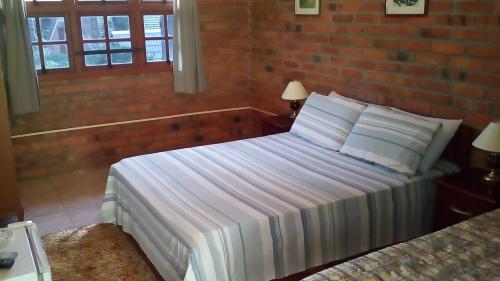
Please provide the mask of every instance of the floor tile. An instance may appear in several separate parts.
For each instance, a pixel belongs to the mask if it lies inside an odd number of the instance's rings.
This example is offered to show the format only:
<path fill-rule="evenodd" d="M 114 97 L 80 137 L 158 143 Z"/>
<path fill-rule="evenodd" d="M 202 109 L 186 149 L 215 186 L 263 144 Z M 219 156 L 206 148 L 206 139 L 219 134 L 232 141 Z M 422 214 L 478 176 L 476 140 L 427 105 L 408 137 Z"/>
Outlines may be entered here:
<path fill-rule="evenodd" d="M 55 213 L 38 217 L 34 217 L 28 220 L 34 221 L 36 225 L 40 235 L 43 235 L 57 232 L 73 228 L 74 227 L 71 220 L 66 212 L 62 212 L 58 213 Z"/>
<path fill-rule="evenodd" d="M 93 224 L 100 222 L 100 209 L 102 205 L 109 168 L 87 171 L 83 171 L 69 174 L 59 175 L 44 179 L 33 181 L 27 181 L 19 183 L 21 194 L 21 199 L 25 212 L 25 219 L 34 221 L 37 225 L 41 235 Z"/>
<path fill-rule="evenodd" d="M 88 225 L 100 223 L 101 221 L 100 211 L 100 207 L 95 207 L 93 208 L 80 209 L 70 210 L 69 209 L 68 214 L 75 228 Z"/>
<path fill-rule="evenodd" d="M 53 213 L 63 212 L 64 210 L 63 206 L 61 201 L 54 191 L 49 181 L 47 180 L 40 180 L 36 182 L 22 183 L 20 184 L 21 196 L 21 201 L 25 212 L 25 216 L 29 217 L 33 217 L 45 215 Z"/>

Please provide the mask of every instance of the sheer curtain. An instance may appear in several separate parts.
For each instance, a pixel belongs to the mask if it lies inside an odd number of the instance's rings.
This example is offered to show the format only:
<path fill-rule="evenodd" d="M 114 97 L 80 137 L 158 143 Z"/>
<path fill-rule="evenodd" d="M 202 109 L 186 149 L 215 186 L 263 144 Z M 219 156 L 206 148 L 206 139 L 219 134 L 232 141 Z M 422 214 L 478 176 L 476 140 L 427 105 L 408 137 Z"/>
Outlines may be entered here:
<path fill-rule="evenodd" d="M 30 38 L 27 23 L 27 14 L 24 0 L 0 0 L 0 62 L 4 71 L 4 77 L 6 90 L 11 113 L 16 114 L 23 114 L 38 111 L 40 107 L 40 102 L 37 76 L 34 64 Z"/>
<path fill-rule="evenodd" d="M 184 93 L 195 93 L 203 91 L 206 86 L 206 80 L 203 68 L 198 16 L 197 0 L 174 0 L 174 60 L 173 65 L 174 87 L 175 92 Z"/>

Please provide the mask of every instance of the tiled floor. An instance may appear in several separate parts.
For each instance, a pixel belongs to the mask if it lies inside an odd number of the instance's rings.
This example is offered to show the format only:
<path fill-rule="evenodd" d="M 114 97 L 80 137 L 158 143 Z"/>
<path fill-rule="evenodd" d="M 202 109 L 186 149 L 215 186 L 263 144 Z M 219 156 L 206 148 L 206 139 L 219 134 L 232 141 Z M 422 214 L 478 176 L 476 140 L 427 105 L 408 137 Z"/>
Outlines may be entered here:
<path fill-rule="evenodd" d="M 101 169 L 99 170 L 88 171 L 56 176 L 45 179 L 19 183 L 21 190 L 21 198 L 25 212 L 25 220 L 31 220 L 35 222 L 41 235 L 100 222 L 100 208 L 104 193 L 108 169 Z"/>

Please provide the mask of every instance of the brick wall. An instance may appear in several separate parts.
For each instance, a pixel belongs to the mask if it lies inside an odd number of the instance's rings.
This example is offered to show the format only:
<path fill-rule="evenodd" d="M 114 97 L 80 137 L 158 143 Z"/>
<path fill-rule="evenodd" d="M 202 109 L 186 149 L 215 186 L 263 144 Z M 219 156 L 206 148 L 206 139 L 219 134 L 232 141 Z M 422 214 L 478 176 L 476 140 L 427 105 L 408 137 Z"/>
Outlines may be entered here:
<path fill-rule="evenodd" d="M 139 118 L 153 117 L 205 110 L 244 106 L 248 104 L 250 70 L 249 61 L 249 0 L 231 1 L 222 5 L 219 0 L 203 0 L 199 2 L 201 36 L 208 86 L 205 92 L 195 95 L 181 95 L 173 93 L 173 81 L 171 71 L 160 73 L 148 73 L 132 75 L 118 75 L 101 77 L 48 81 L 42 74 L 41 85 L 42 108 L 40 112 L 19 116 L 13 118 L 13 134 L 26 133 L 119 121 L 132 120 Z"/>
<path fill-rule="evenodd" d="M 220 0 L 199 0 L 201 38 L 208 84 L 205 92 L 194 95 L 173 94 L 173 81 L 171 72 L 135 74 L 61 80 L 41 78 L 41 89 L 42 107 L 40 112 L 11 118 L 13 135 L 146 118 L 244 106 L 250 104 L 248 100 L 250 76 L 249 51 L 249 0 L 226 1 L 222 5 Z M 14 146 L 18 178 L 25 179 L 107 165 L 124 157 L 140 154 L 201 144 L 218 142 L 254 136 L 255 132 L 252 119 L 253 113 L 247 111 L 235 112 L 241 117 L 224 114 L 201 115 L 196 117 L 170 119 L 162 121 L 149 122 L 34 136 L 14 139 Z M 232 121 L 235 117 L 239 122 Z"/>
<path fill-rule="evenodd" d="M 13 134 L 19 134 L 207 110 L 251 105 L 276 112 L 288 112 L 288 103 L 281 100 L 280 96 L 288 81 L 294 79 L 303 81 L 307 89 L 325 92 L 334 89 L 346 95 L 372 102 L 395 106 L 418 113 L 451 118 L 465 118 L 467 124 L 481 127 L 491 120 L 500 118 L 500 6 L 499 1 L 471 1 L 431 0 L 428 17 L 384 17 L 384 0 L 322 0 L 321 16 L 294 16 L 293 1 L 273 0 L 199 0 L 202 42 L 209 89 L 197 95 L 185 95 L 173 94 L 172 73 L 149 73 L 41 82 L 42 106 L 41 112 L 13 118 Z M 232 117 L 215 116 L 210 123 L 202 122 L 204 115 L 197 117 L 75 131 L 15 139 L 14 144 L 19 178 L 23 179 L 109 164 L 127 156 L 198 144 L 212 143 L 257 135 L 254 113 L 242 113 L 242 123 L 229 121 Z M 179 131 L 168 132 L 170 121 L 179 124 Z M 155 135 L 166 135 L 166 139 L 158 142 Z"/>
<path fill-rule="evenodd" d="M 250 109 L 194 115 L 145 122 L 84 129 L 17 138 L 13 140 L 18 178 L 22 180 L 81 170 L 105 167 L 126 157 L 181 148 L 222 142 L 259 136 L 261 130 L 259 120 L 260 113 Z"/>
<path fill-rule="evenodd" d="M 467 124 L 481 128 L 491 120 L 500 119 L 500 0 L 453 1 L 449 0 L 431 0 L 427 17 L 384 17 L 384 0 L 322 0 L 321 16 L 294 16 L 294 1 L 266 0 L 253 0 L 251 6 L 252 56 L 253 101 L 255 106 L 271 110 L 287 111 L 288 104 L 279 98 L 288 81 L 294 79 L 302 81 L 308 90 L 328 92 L 333 89 L 343 94 L 379 104 L 392 105 L 418 113 L 450 118 L 464 118 Z"/>

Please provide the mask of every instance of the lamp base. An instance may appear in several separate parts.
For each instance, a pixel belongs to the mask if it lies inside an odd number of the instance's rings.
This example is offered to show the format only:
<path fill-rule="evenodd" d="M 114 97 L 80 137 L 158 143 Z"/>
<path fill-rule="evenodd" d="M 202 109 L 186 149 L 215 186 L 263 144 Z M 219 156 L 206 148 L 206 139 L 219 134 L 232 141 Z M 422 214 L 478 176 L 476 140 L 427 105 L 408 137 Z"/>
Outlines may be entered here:
<path fill-rule="evenodd" d="M 290 109 L 292 110 L 292 114 L 290 116 L 291 119 L 295 119 L 298 115 L 300 107 L 300 105 L 299 101 L 295 100 L 290 102 Z"/>
<path fill-rule="evenodd" d="M 489 187 L 500 187 L 500 174 L 499 170 L 500 166 L 500 154 L 496 153 L 490 153 L 488 156 L 487 162 L 489 170 L 489 173 L 483 176 L 481 180 L 483 184 Z"/>

